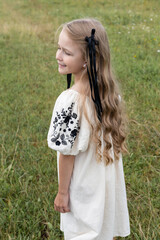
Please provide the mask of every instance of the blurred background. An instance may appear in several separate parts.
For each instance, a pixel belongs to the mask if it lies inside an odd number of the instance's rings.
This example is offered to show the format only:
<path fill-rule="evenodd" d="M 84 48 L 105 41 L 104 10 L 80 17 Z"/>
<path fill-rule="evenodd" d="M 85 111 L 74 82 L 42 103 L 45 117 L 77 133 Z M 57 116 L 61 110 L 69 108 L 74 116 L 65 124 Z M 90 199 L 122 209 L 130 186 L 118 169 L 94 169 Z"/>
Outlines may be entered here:
<path fill-rule="evenodd" d="M 74 0 L 59 1 L 49 0 L 0 0 L 0 111 L 1 115 L 0 126 L 1 155 L 0 168 L 0 240 L 28 240 L 32 239 L 39 240 L 59 240 L 64 238 L 59 229 L 59 213 L 54 211 L 54 201 L 57 191 L 56 153 L 47 147 L 47 134 L 55 101 L 59 94 L 67 88 L 66 76 L 59 75 L 55 54 L 58 46 L 54 40 L 54 34 L 60 24 L 77 18 L 88 17 L 94 17 L 101 21 L 108 34 L 112 59 L 112 64 L 121 87 L 126 106 L 129 122 L 128 144 L 129 154 L 124 156 L 123 160 L 131 228 L 131 235 L 125 238 L 131 240 L 156 240 L 160 239 L 159 224 L 158 218 L 160 206 L 159 192 L 160 154 L 160 103 L 159 99 L 160 93 L 160 17 L 159 13 L 160 7 L 160 0 L 111 0 L 86 0 L 82 1 Z"/>

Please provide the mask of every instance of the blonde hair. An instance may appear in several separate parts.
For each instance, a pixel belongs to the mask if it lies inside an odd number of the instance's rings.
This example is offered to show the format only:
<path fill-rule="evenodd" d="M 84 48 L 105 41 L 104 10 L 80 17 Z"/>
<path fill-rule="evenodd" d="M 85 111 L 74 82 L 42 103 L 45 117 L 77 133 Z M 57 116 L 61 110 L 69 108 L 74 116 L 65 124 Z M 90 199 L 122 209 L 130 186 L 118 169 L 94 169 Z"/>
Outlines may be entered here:
<path fill-rule="evenodd" d="M 111 66 L 110 51 L 108 39 L 106 31 L 101 22 L 93 18 L 85 18 L 71 21 L 63 24 L 59 27 L 57 31 L 61 28 L 66 31 L 69 37 L 78 44 L 81 50 L 83 59 L 87 62 L 88 69 L 90 69 L 90 65 L 89 56 L 87 49 L 87 43 L 85 40 L 86 36 L 90 37 L 92 28 L 96 29 L 95 30 L 95 39 L 98 40 L 99 44 L 96 48 L 96 66 L 98 81 L 99 93 L 101 101 L 102 107 L 102 122 L 99 121 L 97 115 L 96 111 L 95 106 L 92 100 L 91 100 L 94 113 L 95 122 L 94 124 L 89 120 L 86 109 L 85 105 L 86 95 L 91 96 L 90 90 L 89 81 L 86 68 L 84 69 L 80 80 L 83 81 L 83 89 L 81 109 L 85 113 L 86 118 L 90 125 L 92 130 L 92 139 L 96 145 L 96 154 L 98 162 L 102 161 L 102 155 L 103 153 L 103 159 L 106 165 L 113 162 L 110 152 L 113 143 L 114 158 L 118 161 L 120 152 L 127 152 L 125 141 L 126 136 L 125 129 L 125 121 L 123 109 L 123 103 L 120 99 L 120 92 L 118 84 L 114 76 L 113 71 Z M 103 129 L 103 138 L 105 145 L 104 149 L 101 155 L 101 129 Z"/>

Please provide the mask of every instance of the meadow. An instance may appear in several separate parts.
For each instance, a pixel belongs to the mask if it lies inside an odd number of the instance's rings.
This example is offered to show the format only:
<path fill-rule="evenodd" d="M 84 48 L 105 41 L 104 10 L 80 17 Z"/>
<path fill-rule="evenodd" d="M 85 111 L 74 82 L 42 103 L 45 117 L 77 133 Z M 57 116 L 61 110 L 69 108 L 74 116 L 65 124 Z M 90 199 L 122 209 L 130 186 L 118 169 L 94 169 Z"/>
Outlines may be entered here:
<path fill-rule="evenodd" d="M 64 1 L 52 0 L 0 0 L 0 112 L 1 116 L 0 125 L 1 157 L 0 164 L 0 240 L 63 240 L 63 235 L 59 229 L 59 213 L 54 211 L 54 201 L 57 191 L 57 177 L 56 152 L 47 147 L 47 134 L 55 101 L 59 94 L 67 88 L 66 76 L 59 75 L 55 55 L 57 47 L 54 37 L 56 30 L 61 23 L 77 18 L 88 17 L 94 17 L 101 21 L 105 27 L 108 34 L 112 59 L 112 64 L 121 87 L 127 110 L 129 131 L 127 141 L 129 153 L 123 157 L 123 161 L 130 218 L 131 233 L 126 240 L 160 240 L 160 227 L 159 218 L 160 200 L 159 196 L 160 188 L 159 182 L 160 172 L 160 87 L 160 30 L 159 26 L 160 20 L 160 0 L 154 0 L 127 0 L 90 0 L 78 1 L 68 0 Z"/>

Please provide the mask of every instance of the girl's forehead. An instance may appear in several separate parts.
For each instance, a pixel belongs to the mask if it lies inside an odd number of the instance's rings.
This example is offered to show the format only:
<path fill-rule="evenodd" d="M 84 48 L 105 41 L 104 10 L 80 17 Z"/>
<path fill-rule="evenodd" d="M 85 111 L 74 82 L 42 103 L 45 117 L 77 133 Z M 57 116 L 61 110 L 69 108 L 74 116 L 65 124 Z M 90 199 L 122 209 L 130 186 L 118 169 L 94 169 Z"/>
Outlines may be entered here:
<path fill-rule="evenodd" d="M 62 30 L 59 36 L 58 44 L 62 46 L 63 47 L 77 48 L 78 47 L 77 43 L 70 38 L 65 30 Z"/>

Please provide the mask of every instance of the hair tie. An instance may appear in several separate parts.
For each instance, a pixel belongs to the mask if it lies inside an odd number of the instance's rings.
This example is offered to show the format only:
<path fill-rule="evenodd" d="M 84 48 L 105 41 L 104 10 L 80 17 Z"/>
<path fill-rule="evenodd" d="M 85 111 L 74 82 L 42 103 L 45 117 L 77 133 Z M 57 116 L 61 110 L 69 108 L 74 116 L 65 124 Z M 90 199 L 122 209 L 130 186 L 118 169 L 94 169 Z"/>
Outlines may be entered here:
<path fill-rule="evenodd" d="M 96 52 L 95 45 L 99 45 L 99 43 L 98 41 L 94 39 L 95 29 L 92 29 L 91 31 L 91 35 L 90 37 L 86 36 L 84 40 L 88 42 L 89 53 L 90 63 L 90 73 L 87 65 L 87 72 L 88 74 L 91 91 L 91 96 L 96 108 L 98 118 L 101 123 L 102 119 L 102 108 L 99 94 L 98 83 L 96 67 Z M 93 89 L 95 98 L 94 98 L 92 93 L 92 89 Z M 94 66 L 94 70 L 93 72 L 93 68 Z M 91 72 L 91 76 L 90 74 Z"/>
<path fill-rule="evenodd" d="M 90 37 L 86 36 L 85 39 L 86 42 L 88 42 L 89 53 L 90 63 L 90 68 L 91 76 L 89 72 L 88 65 L 87 67 L 87 71 L 89 79 L 90 86 L 91 92 L 91 96 L 96 108 L 98 118 L 101 123 L 102 119 L 102 108 L 99 94 L 98 83 L 97 77 L 96 64 L 96 54 L 95 45 L 99 45 L 99 43 L 98 41 L 94 39 L 95 29 L 92 29 L 91 31 L 91 35 Z M 72 74 L 67 74 L 67 88 L 69 88 L 70 87 L 71 79 Z M 94 98 L 92 93 L 92 89 L 94 90 L 94 94 L 95 98 Z M 93 72 L 93 68 L 94 66 L 94 70 Z"/>

